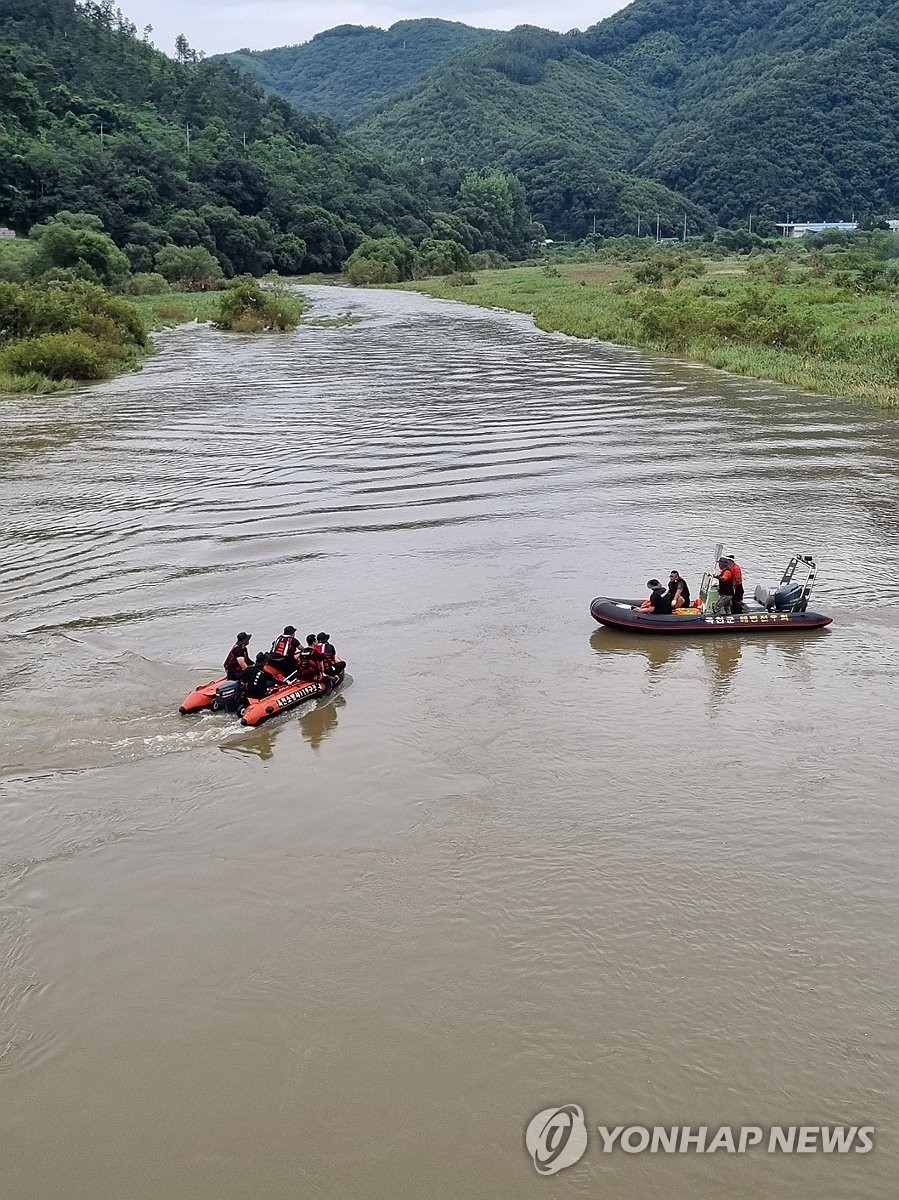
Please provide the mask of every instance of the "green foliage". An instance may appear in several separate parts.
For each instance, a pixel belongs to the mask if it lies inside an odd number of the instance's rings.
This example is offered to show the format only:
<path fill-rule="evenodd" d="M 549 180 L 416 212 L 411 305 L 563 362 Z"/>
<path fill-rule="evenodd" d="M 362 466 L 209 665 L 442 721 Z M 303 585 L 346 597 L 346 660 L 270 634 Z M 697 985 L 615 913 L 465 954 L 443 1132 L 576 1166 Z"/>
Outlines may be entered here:
<path fill-rule="evenodd" d="M 0 352 L 0 370 L 15 375 L 26 375 L 31 373 L 57 381 L 89 381 L 103 378 L 107 372 L 107 365 L 96 342 L 87 335 L 79 331 L 68 333 L 47 334 L 19 341 Z"/>
<path fill-rule="evenodd" d="M 130 272 L 145 274 L 156 270 L 158 257 L 172 247 L 203 248 L 215 257 L 225 278 L 246 273 L 336 271 L 366 236 L 445 237 L 431 223 L 433 214 L 451 215 L 461 173 L 421 167 L 417 160 L 391 162 L 344 135 L 327 117 L 297 112 L 222 61 L 203 60 L 184 43 L 174 61 L 137 37 L 132 23 L 103 1 L 26 0 L 0 9 L 0 221 L 22 230 L 38 227 L 52 277 L 119 282 Z M 426 67 L 415 38 L 429 23 L 421 22 L 407 38 L 401 25 L 389 36 L 398 58 L 415 72 Z M 437 59 L 472 39 L 465 27 L 433 22 Z M 60 210 L 92 215 L 93 223 L 58 221 Z M 23 272 L 4 255 L 4 274 L 20 278 Z M 384 58 L 366 67 L 372 77 L 385 74 Z M 124 256 L 110 251 L 105 238 L 111 238 Z M 329 41 L 350 46 L 352 36 Z"/>
<path fill-rule="evenodd" d="M 407 238 L 393 236 L 364 240 L 350 257 L 345 265 L 345 273 L 350 282 L 355 284 L 392 283 L 413 278 L 418 258 L 414 244 Z"/>
<path fill-rule="evenodd" d="M 30 284 L 0 283 L 0 374 L 23 386 L 25 378 L 34 384 L 38 376 L 53 382 L 100 379 L 131 362 L 148 343 L 140 314 L 129 303 L 90 283 L 76 281 L 64 285 L 52 286 Z"/>
<path fill-rule="evenodd" d="M 659 250 L 646 257 L 632 272 L 634 280 L 639 283 L 671 288 L 676 286 L 685 279 L 703 274 L 705 270 L 704 263 L 697 256 L 674 250 Z"/>
<path fill-rule="evenodd" d="M 470 270 L 471 257 L 466 248 L 457 241 L 448 239 L 425 238 L 419 245 L 414 270 L 415 277 L 422 278 L 429 276 L 445 275 Z"/>
<path fill-rule="evenodd" d="M 208 290 L 216 288 L 223 278 L 223 273 L 220 263 L 204 246 L 165 246 L 155 256 L 154 263 L 155 271 L 170 284 L 175 284 L 185 290 Z"/>
<path fill-rule="evenodd" d="M 34 277 L 34 264 L 37 253 L 37 246 L 28 239 L 16 239 L 0 239 L 0 281 L 24 282 L 29 279 Z"/>
<path fill-rule="evenodd" d="M 299 297 L 269 288 L 263 289 L 251 276 L 235 280 L 221 295 L 217 315 L 214 322 L 218 328 L 241 332 L 258 332 L 266 330 L 276 330 L 283 331 L 295 328 L 299 322 L 302 310 L 302 303 Z"/>
<path fill-rule="evenodd" d="M 93 214 L 62 211 L 49 221 L 33 227 L 29 236 L 38 244 L 34 270 L 48 276 L 61 270 L 67 272 L 69 276 L 109 285 L 121 282 L 130 273 L 130 263 L 109 236 L 102 231 L 102 222 Z"/>
<path fill-rule="evenodd" d="M 124 291 L 129 295 L 135 296 L 140 295 L 157 295 L 164 294 L 170 291 L 170 285 L 161 274 L 152 272 L 135 274 L 124 284 Z"/>
<path fill-rule="evenodd" d="M 259 84 L 291 101 L 300 111 L 316 111 L 344 121 L 355 121 L 376 105 L 381 105 L 467 47 L 500 38 L 498 33 L 436 18 L 398 21 L 387 30 L 345 24 L 318 34 L 304 44 L 259 51 L 239 50 L 224 57 L 236 67 L 249 73 Z"/>
<path fill-rule="evenodd" d="M 751 212 L 757 234 L 767 237 L 788 213 L 801 219 L 832 219 L 863 207 L 865 225 L 874 228 L 899 205 L 895 163 L 899 154 L 899 47 L 894 0 L 863 0 L 850 8 L 836 0 L 760 0 L 756 3 L 715 5 L 706 0 L 637 0 L 589 30 L 562 35 L 520 29 L 460 53 L 368 119 L 362 128 L 372 139 L 400 154 L 463 168 L 495 166 L 514 171 L 524 182 L 530 209 L 554 237 L 585 237 L 596 214 L 598 232 L 618 235 L 642 213 L 645 221 L 660 213 L 664 225 L 672 225 L 679 195 L 701 209 L 688 213 L 694 232 L 710 229 L 709 212 L 719 224 L 744 227 Z M 663 185 L 657 207 L 633 179 L 634 174 Z M 619 195 L 629 185 L 633 199 Z"/>

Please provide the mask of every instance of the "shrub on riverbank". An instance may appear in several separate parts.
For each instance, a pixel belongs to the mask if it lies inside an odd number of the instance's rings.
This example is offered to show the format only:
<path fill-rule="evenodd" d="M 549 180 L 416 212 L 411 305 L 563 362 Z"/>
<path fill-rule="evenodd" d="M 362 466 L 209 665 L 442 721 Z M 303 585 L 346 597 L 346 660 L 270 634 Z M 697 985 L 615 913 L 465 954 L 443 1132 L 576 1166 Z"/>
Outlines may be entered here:
<path fill-rule="evenodd" d="M 267 330 L 283 331 L 295 328 L 299 323 L 303 308 L 303 303 L 300 297 L 272 288 L 262 289 L 256 281 L 248 277 L 243 277 L 220 294 L 218 311 L 213 321 L 217 328 L 240 332 L 259 332 Z"/>
<path fill-rule="evenodd" d="M 148 342 L 144 325 L 137 310 L 125 300 L 111 295 L 100 286 L 82 281 L 46 286 L 0 282 L 0 385 L 8 390 L 23 390 L 23 380 L 44 381 L 36 390 L 103 378 L 131 364 Z"/>

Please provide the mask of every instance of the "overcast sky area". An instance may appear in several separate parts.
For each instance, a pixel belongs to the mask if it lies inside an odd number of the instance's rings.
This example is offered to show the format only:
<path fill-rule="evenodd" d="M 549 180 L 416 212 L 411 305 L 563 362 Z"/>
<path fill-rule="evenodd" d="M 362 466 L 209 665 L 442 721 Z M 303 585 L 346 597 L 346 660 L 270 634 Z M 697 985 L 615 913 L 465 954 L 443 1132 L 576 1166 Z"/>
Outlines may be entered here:
<path fill-rule="evenodd" d="M 573 28 L 585 29 L 626 4 L 627 0 L 563 0 L 557 3 L 535 0 L 519 0 L 515 3 L 492 0 L 476 5 L 466 0 L 425 0 L 411 5 L 385 0 L 361 3 L 356 0 L 337 0 L 331 5 L 304 0 L 120 0 L 124 14 L 141 29 L 148 24 L 153 26 L 152 43 L 171 54 L 177 34 L 183 33 L 192 47 L 210 54 L 243 48 L 262 49 L 305 42 L 318 32 L 342 24 L 377 26 L 385 29 L 398 20 L 426 17 L 437 17 L 483 28 L 508 29 L 520 24 L 530 24 L 564 32 Z"/>

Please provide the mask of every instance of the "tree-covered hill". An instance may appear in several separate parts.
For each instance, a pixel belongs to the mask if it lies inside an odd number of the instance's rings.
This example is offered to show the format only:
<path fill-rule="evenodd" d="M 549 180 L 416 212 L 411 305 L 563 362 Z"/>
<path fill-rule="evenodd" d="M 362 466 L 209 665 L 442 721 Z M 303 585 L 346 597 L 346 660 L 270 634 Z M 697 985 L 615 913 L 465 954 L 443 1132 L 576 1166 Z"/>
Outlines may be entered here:
<path fill-rule="evenodd" d="M 106 232 L 123 248 L 134 271 L 152 271 L 160 252 L 172 247 L 201 248 L 214 255 L 225 274 L 335 270 L 368 237 L 408 236 L 415 241 L 457 239 L 470 251 L 493 250 L 514 255 L 526 250 L 534 236 L 515 191 L 495 180 L 485 192 L 507 197 L 515 212 L 498 212 L 472 198 L 478 187 L 463 188 L 463 171 L 401 165 L 346 138 L 329 118 L 301 113 L 222 61 L 205 61 L 180 38 L 175 60 L 155 50 L 109 0 L 21 0 L 0 10 L 0 221 L 23 231 L 61 211 L 98 216 Z"/>
<path fill-rule="evenodd" d="M 681 230 L 684 214 L 693 233 L 704 232 L 712 223 L 704 208 L 656 182 L 626 174 L 627 164 L 650 148 L 656 130 L 667 118 L 666 106 L 651 86 L 576 50 L 572 37 L 522 25 L 496 42 L 472 48 L 365 122 L 358 131 L 363 138 L 414 160 L 481 168 L 496 164 L 522 178 L 531 212 L 553 237 L 580 238 L 594 231 L 606 235 L 634 232 L 641 213 L 645 229 L 659 217 L 665 236 Z"/>
<path fill-rule="evenodd" d="M 528 148 L 552 140 L 562 157 L 585 168 L 634 172 L 687 195 L 723 222 L 744 221 L 750 212 L 780 219 L 786 216 L 819 219 L 899 208 L 899 4 L 894 0 L 861 0 L 851 7 L 835 0 L 635 0 L 630 6 L 582 33 L 562 35 L 524 28 L 462 53 L 366 121 L 360 131 L 379 145 L 447 162 L 501 163 L 518 170 L 523 159 L 532 175 L 541 167 Z M 542 181 L 559 189 L 569 182 L 552 169 L 542 172 Z M 546 220 L 549 214 L 535 205 L 535 215 Z"/>
<path fill-rule="evenodd" d="M 242 49 L 221 57 L 252 76 L 260 85 L 286 98 L 299 109 L 320 112 L 344 122 L 356 122 L 375 107 L 440 66 L 463 49 L 501 37 L 499 33 L 445 20 L 427 18 L 397 22 L 388 29 L 345 24 L 318 34 L 306 43 L 260 51 Z"/>
<path fill-rule="evenodd" d="M 899 207 L 899 9 L 896 0 L 860 0 L 849 6 L 838 0 L 732 0 L 724 5 L 707 0 L 639 0 L 574 39 L 581 50 L 656 88 L 670 115 L 647 153 L 628 164 L 710 206 L 722 222 L 743 218 L 751 211 L 804 219 L 824 219 L 867 212 L 883 213 Z"/>

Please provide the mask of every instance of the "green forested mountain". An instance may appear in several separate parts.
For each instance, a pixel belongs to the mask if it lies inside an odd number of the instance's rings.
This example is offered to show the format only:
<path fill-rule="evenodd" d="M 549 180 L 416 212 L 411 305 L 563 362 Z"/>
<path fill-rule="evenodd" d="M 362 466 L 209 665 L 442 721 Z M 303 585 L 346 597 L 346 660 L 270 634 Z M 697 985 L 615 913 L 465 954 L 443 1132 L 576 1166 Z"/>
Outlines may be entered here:
<path fill-rule="evenodd" d="M 469 250 L 491 249 L 515 255 L 532 239 L 523 206 L 507 185 L 463 189 L 463 172 L 393 163 L 345 137 L 327 117 L 303 115 L 279 97 L 268 97 L 256 84 L 225 62 L 205 61 L 180 38 L 176 62 L 148 45 L 110 0 L 19 0 L 0 9 L 0 220 L 22 231 L 62 210 L 99 217 L 105 229 L 125 251 L 134 271 L 150 271 L 159 252 L 169 246 L 203 247 L 216 256 L 226 275 L 277 268 L 283 272 L 336 269 L 366 237 L 459 238 Z M 515 200 L 515 214 L 494 211 L 482 200 L 500 195 Z"/>
<path fill-rule="evenodd" d="M 862 212 L 884 212 L 899 207 L 899 9 L 896 0 L 859 0 L 851 6 L 839 0 L 732 0 L 723 4 L 705 0 L 639 0 L 574 39 L 581 50 L 654 87 L 669 113 L 650 149 L 628 165 L 683 191 L 711 207 L 722 222 L 743 218 L 750 211 L 822 220 Z"/>
<path fill-rule="evenodd" d="M 859 0 L 854 6 L 832 0 L 636 0 L 629 7 L 583 32 L 559 35 L 524 27 L 459 55 L 360 126 L 366 139 L 405 154 L 451 163 L 500 164 L 529 180 L 529 199 L 540 189 L 552 194 L 552 208 L 533 199 L 534 216 L 573 235 L 585 233 L 581 211 L 599 206 L 610 185 L 609 172 L 629 171 L 685 194 L 724 222 L 745 221 L 748 213 L 822 219 L 899 209 L 899 4 L 894 0 Z M 584 190 L 595 178 L 597 197 L 584 205 Z M 565 203 L 568 187 L 581 200 Z"/>
<path fill-rule="evenodd" d="M 490 44 L 472 48 L 364 123 L 358 132 L 367 140 L 418 160 L 480 168 L 496 164 L 522 178 L 531 212 L 553 237 L 582 237 L 594 230 L 606 236 L 634 231 L 640 213 L 646 229 L 659 213 L 664 234 L 671 235 L 681 228 L 684 214 L 694 234 L 712 225 L 707 211 L 660 184 L 626 173 L 630 164 L 647 152 L 660 125 L 667 120 L 667 107 L 655 88 L 619 68 L 579 52 L 572 37 L 523 26 Z"/>
<path fill-rule="evenodd" d="M 222 57 L 250 75 L 265 88 L 279 94 L 300 109 L 323 113 L 344 122 L 357 122 L 372 109 L 443 64 L 462 49 L 503 36 L 495 31 L 474 28 L 460 23 L 430 18 L 399 21 L 388 29 L 344 24 L 316 35 L 306 43 L 260 51 L 240 50 Z"/>

